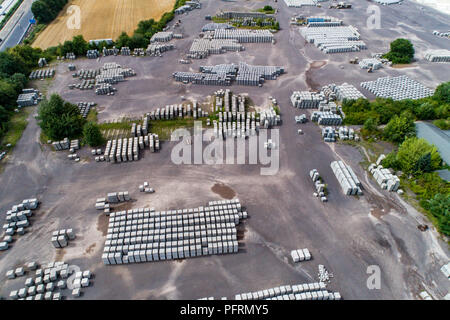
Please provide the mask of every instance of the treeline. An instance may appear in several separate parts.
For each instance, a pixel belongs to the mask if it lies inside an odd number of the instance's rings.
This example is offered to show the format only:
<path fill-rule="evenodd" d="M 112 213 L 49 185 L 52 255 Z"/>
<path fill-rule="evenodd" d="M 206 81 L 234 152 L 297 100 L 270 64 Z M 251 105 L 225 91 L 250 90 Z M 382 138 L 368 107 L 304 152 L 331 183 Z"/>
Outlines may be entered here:
<path fill-rule="evenodd" d="M 32 5 L 31 10 L 34 16 L 39 23 L 45 23 L 45 24 L 49 23 L 55 19 L 59 13 L 64 7 L 68 2 L 68 0 L 36 0 Z"/>
<path fill-rule="evenodd" d="M 17 46 L 4 52 L 0 52 L 0 138 L 2 138 L 9 128 L 9 121 L 17 105 L 16 101 L 18 96 L 27 83 L 27 76 L 33 67 L 37 64 L 38 60 L 37 50 L 27 46 Z"/>

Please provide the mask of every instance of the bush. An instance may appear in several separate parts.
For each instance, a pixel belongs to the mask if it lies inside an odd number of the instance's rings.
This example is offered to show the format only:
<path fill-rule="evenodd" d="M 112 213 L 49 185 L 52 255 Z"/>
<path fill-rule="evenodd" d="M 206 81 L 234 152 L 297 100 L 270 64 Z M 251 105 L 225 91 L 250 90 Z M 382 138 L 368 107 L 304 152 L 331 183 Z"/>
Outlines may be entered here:
<path fill-rule="evenodd" d="M 440 167 L 442 160 L 435 146 L 429 144 L 425 139 L 413 137 L 412 138 L 408 138 L 401 144 L 397 153 L 396 159 L 398 162 L 398 167 L 406 173 L 416 175 L 420 174 L 424 172 L 429 172 L 437 169 Z"/>
<path fill-rule="evenodd" d="M 64 101 L 59 95 L 54 94 L 49 98 L 51 99 L 42 101 L 38 109 L 38 123 L 46 136 L 53 140 L 60 140 L 66 138 L 66 137 L 70 139 L 79 137 L 82 133 L 83 125 L 85 124 L 86 120 L 81 117 L 77 106 Z"/>
<path fill-rule="evenodd" d="M 442 130 L 450 130 L 450 120 L 449 120 L 444 119 L 434 120 L 433 124 Z"/>
<path fill-rule="evenodd" d="M 397 143 L 401 143 L 405 138 L 415 136 L 415 127 L 414 120 L 408 115 L 403 114 L 400 116 L 396 115 L 390 120 L 386 126 L 383 131 L 383 135 L 384 139 Z"/>
<path fill-rule="evenodd" d="M 446 82 L 439 85 L 436 89 L 434 94 L 434 98 L 438 101 L 445 103 L 450 103 L 450 82 Z"/>
<path fill-rule="evenodd" d="M 394 152 L 392 152 L 388 154 L 385 159 L 382 160 L 382 166 L 386 168 L 392 168 L 396 170 L 400 170 L 399 162 L 397 160 L 397 154 Z"/>
<path fill-rule="evenodd" d="M 83 129 L 83 133 L 84 141 L 87 145 L 94 147 L 95 146 L 103 145 L 104 139 L 101 133 L 99 126 L 93 122 L 88 122 L 84 125 Z"/>
<path fill-rule="evenodd" d="M 412 44 L 409 40 L 400 38 L 401 39 L 397 39 L 390 44 L 390 51 L 383 56 L 388 59 L 393 63 L 396 64 L 407 64 L 411 62 L 414 56 L 415 51 Z"/>
<path fill-rule="evenodd" d="M 437 219 L 438 225 L 438 230 L 444 234 L 448 236 L 450 235 L 450 194 L 437 193 L 432 199 L 423 202 L 422 205 L 425 209 L 429 210 L 432 215 Z"/>

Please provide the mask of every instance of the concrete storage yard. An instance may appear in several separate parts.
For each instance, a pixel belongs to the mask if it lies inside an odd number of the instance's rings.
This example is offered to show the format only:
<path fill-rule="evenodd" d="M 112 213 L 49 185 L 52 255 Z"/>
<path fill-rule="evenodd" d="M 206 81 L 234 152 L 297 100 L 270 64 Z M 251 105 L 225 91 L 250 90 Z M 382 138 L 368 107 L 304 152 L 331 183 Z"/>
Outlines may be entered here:
<path fill-rule="evenodd" d="M 350 83 L 370 99 L 375 96 L 359 86 L 361 82 L 375 80 L 380 77 L 406 75 L 433 89 L 440 83 L 449 80 L 450 65 L 428 62 L 422 57 L 429 49 L 450 49 L 450 43 L 433 35 L 432 30 L 448 30 L 448 17 L 430 9 L 420 10 L 419 5 L 409 2 L 402 5 L 380 6 L 382 30 L 369 30 L 366 25 L 367 2 L 353 1 L 351 10 L 330 10 L 326 1 L 322 7 L 289 8 L 283 1 L 242 1 L 229 2 L 204 0 L 201 9 L 176 17 L 183 22 L 174 31 L 185 36 L 177 40 L 175 49 L 159 57 L 110 56 L 97 59 L 77 59 L 55 65 L 55 79 L 49 87 L 49 93 L 57 92 L 69 102 L 96 101 L 100 123 L 126 116 L 141 117 L 144 113 L 169 105 L 182 103 L 181 97 L 200 100 L 224 87 L 187 85 L 173 81 L 172 73 L 176 71 L 197 72 L 200 66 L 245 62 L 252 65 L 283 65 L 287 72 L 276 81 L 267 81 L 262 88 L 233 85 L 227 88 L 237 94 L 247 93 L 256 106 L 269 107 L 269 96 L 277 99 L 283 121 L 280 130 L 280 169 L 275 176 L 262 176 L 259 165 L 176 165 L 169 159 L 175 142 L 162 142 L 160 153 L 146 153 L 140 161 L 107 165 L 96 163 L 88 147 L 78 151 L 82 160 L 78 164 L 67 159 L 67 152 L 54 152 L 39 143 L 40 131 L 32 112 L 23 136 L 9 157 L 0 178 L 0 212 L 4 213 L 23 199 L 37 197 L 41 203 L 27 232 L 14 241 L 7 251 L 0 251 L 0 296 L 8 298 L 11 291 L 20 289 L 24 280 L 6 279 L 6 272 L 34 260 L 42 264 L 54 261 L 63 261 L 94 273 L 93 285 L 79 299 L 195 299 L 212 296 L 234 298 L 237 293 L 251 292 L 283 285 L 318 282 L 317 268 L 320 263 L 334 276 L 326 289 L 339 293 L 343 299 L 418 299 L 420 292 L 425 290 L 436 299 L 442 299 L 450 290 L 450 282 L 439 269 L 450 260 L 448 247 L 434 230 L 419 232 L 417 225 L 430 222 L 397 195 L 381 189 L 359 163 L 365 159 L 359 150 L 349 145 L 323 143 L 320 127 L 311 122 L 299 125 L 305 134 L 298 136 L 294 116 L 306 112 L 309 116 L 312 111 L 293 108 L 290 99 L 292 92 L 318 89 L 331 83 Z M 130 190 L 131 201 L 118 205 L 117 210 L 151 207 L 161 210 L 198 207 L 210 201 L 238 198 L 249 216 L 238 227 L 239 250 L 236 254 L 217 255 L 180 260 L 126 265 L 104 265 L 101 258 L 108 226 L 108 217 L 94 208 L 95 200 L 117 190 Z M 245 44 L 245 51 L 229 52 L 184 64 L 177 63 L 188 51 L 193 41 L 206 23 L 204 15 L 214 15 L 222 8 L 229 10 L 257 9 L 269 4 L 280 9 L 276 16 L 281 28 L 275 35 L 275 45 Z M 368 48 L 362 52 L 326 54 L 305 43 L 296 26 L 290 26 L 291 16 L 298 15 L 331 15 L 357 27 Z M 77 70 L 98 68 L 106 62 L 114 62 L 135 70 L 138 74 L 120 83 L 115 96 L 96 95 L 93 90 L 69 90 L 68 85 L 74 82 L 68 64 L 76 64 Z M 371 74 L 348 62 L 352 57 L 369 58 L 371 53 L 385 51 L 393 39 L 407 36 L 413 41 L 418 61 L 405 69 L 384 67 Z M 339 159 L 351 167 L 363 186 L 363 195 L 349 197 L 344 194 L 329 165 Z M 317 168 L 328 187 L 328 203 L 315 200 L 309 172 Z M 76 230 L 77 236 L 64 248 L 55 250 L 49 240 L 52 231 L 69 228 Z M 381 290 L 367 289 L 367 266 L 378 265 L 381 270 Z M 296 264 L 292 263 L 291 250 L 308 247 L 313 259 Z M 145 180 L 158 191 L 152 194 L 139 192 L 138 187 Z M 5 214 L 0 214 L 0 224 L 4 224 Z"/>

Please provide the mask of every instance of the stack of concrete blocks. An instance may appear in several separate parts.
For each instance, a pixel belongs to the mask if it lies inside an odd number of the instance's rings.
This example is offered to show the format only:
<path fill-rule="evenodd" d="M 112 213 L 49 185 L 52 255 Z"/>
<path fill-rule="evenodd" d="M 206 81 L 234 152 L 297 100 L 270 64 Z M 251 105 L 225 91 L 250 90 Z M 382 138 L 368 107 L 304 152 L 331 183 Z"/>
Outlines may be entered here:
<path fill-rule="evenodd" d="M 279 125 L 281 122 L 281 116 L 277 115 L 273 107 L 268 108 L 270 109 L 265 110 L 261 110 L 259 117 L 260 117 L 260 127 L 267 129 L 271 128 L 271 127 Z"/>
<path fill-rule="evenodd" d="M 330 27 L 341 26 L 343 23 L 343 21 L 334 17 L 328 16 L 310 16 L 306 18 L 306 20 L 307 26 L 314 27 Z"/>
<path fill-rule="evenodd" d="M 39 58 L 38 62 L 38 66 L 41 68 L 47 65 L 47 62 L 45 58 Z"/>
<path fill-rule="evenodd" d="M 29 78 L 31 80 L 40 79 L 42 80 L 46 78 L 50 78 L 54 77 L 55 73 L 55 70 L 53 69 L 41 69 L 39 70 L 35 70 L 30 73 Z"/>
<path fill-rule="evenodd" d="M 238 199 L 232 200 L 212 201 L 205 207 L 163 211 L 156 211 L 152 208 L 143 208 L 111 213 L 109 217 L 109 224 L 102 258 L 103 264 L 112 265 L 179 259 L 217 254 L 238 253 L 237 227 L 241 219 L 247 218 L 247 212 L 243 210 Z"/>
<path fill-rule="evenodd" d="M 96 86 L 95 93 L 98 95 L 113 95 L 116 90 L 117 89 L 113 88 L 111 84 L 103 83 L 101 84 L 97 84 Z"/>
<path fill-rule="evenodd" d="M 309 6 L 316 6 L 319 1 L 317 0 L 284 0 L 285 4 L 289 7 L 302 8 L 300 7 Z"/>
<path fill-rule="evenodd" d="M 306 283 L 294 285 L 288 285 L 275 287 L 254 292 L 237 294 L 234 298 L 236 300 L 340 300 L 341 296 L 339 292 L 331 292 L 326 289 L 326 284 L 323 282 L 316 282 L 312 283 Z"/>
<path fill-rule="evenodd" d="M 426 87 L 420 83 L 412 79 L 405 75 L 394 77 L 389 76 L 380 78 L 374 81 L 361 82 L 360 86 L 372 93 L 378 97 L 387 98 L 391 98 L 394 100 L 414 99 L 419 99 L 428 97 L 434 95 L 434 90 L 430 89 Z"/>
<path fill-rule="evenodd" d="M 5 158 L 7 152 L 5 151 L 4 151 L 0 153 L 0 161 Z"/>
<path fill-rule="evenodd" d="M 117 56 L 119 52 L 119 49 L 114 46 L 113 47 L 109 49 L 105 47 L 103 47 L 102 52 L 103 56 L 107 56 L 112 55 Z"/>
<path fill-rule="evenodd" d="M 125 56 L 129 56 L 131 55 L 131 51 L 129 47 L 122 47 L 120 50 L 120 54 Z"/>
<path fill-rule="evenodd" d="M 150 134 L 148 135 L 149 139 L 149 143 L 150 151 L 153 152 L 158 152 L 160 149 L 160 145 L 159 136 L 156 134 Z"/>
<path fill-rule="evenodd" d="M 68 285 L 69 277 L 73 274 L 74 267 L 62 261 L 52 262 L 43 265 L 38 269 L 36 263 L 29 263 L 27 270 L 35 274 L 25 280 L 24 287 L 11 291 L 10 296 L 11 299 L 28 300 L 61 300 L 63 296 L 64 291 L 68 289 Z M 77 272 L 74 276 L 73 287 L 80 291 L 80 287 L 86 287 L 89 285 L 89 281 L 92 277 L 92 273 L 88 270 L 81 272 Z M 76 295 L 72 293 L 73 296 L 79 296 L 79 293 Z M 33 268 L 29 266 L 33 264 Z M 83 281 L 82 279 L 88 279 Z"/>
<path fill-rule="evenodd" d="M 363 69 L 367 69 L 372 68 L 373 70 L 377 70 L 381 68 L 382 67 L 382 63 L 380 60 L 373 58 L 370 58 L 366 59 L 362 59 L 359 63 L 360 68 Z"/>
<path fill-rule="evenodd" d="M 35 89 L 30 88 L 28 89 L 23 89 L 21 94 L 18 97 L 16 102 L 19 107 L 23 107 L 37 105 L 41 99 L 41 97 L 39 91 Z"/>
<path fill-rule="evenodd" d="M 341 127 L 338 129 L 339 139 L 342 140 L 352 140 L 359 141 L 360 139 L 359 135 L 355 134 L 355 133 L 354 129 L 343 126 L 345 127 Z"/>
<path fill-rule="evenodd" d="M 202 59 L 207 57 L 211 54 L 220 54 L 224 53 L 228 51 L 232 51 L 236 52 L 244 50 L 244 47 L 235 40 L 230 39 L 224 40 L 212 39 L 208 39 L 202 38 L 204 39 L 194 39 L 189 51 L 188 56 L 194 59 Z"/>
<path fill-rule="evenodd" d="M 308 249 L 306 248 L 302 249 L 292 250 L 291 252 L 291 256 L 293 260 L 294 264 L 295 263 L 303 261 L 307 261 L 311 260 L 311 255 Z"/>
<path fill-rule="evenodd" d="M 208 23 L 202 27 L 202 32 L 213 31 L 220 29 L 232 29 L 236 28 L 227 23 Z"/>
<path fill-rule="evenodd" d="M 106 156 L 102 155 L 102 150 L 100 149 L 95 149 L 91 150 L 92 155 L 93 155 L 96 157 L 94 158 L 96 162 L 101 162 L 106 161 L 105 157 Z"/>
<path fill-rule="evenodd" d="M 94 80 L 83 80 L 79 83 L 75 84 L 71 84 L 69 85 L 69 89 L 75 89 L 86 90 L 90 90 L 94 88 L 95 82 Z"/>
<path fill-rule="evenodd" d="M 333 276 L 333 274 L 328 272 L 324 265 L 320 264 L 319 263 L 318 270 L 318 275 L 319 281 L 324 283 L 329 282 L 330 282 L 330 278 L 334 277 Z"/>
<path fill-rule="evenodd" d="M 387 157 L 383 154 L 381 154 L 375 163 L 370 164 L 368 168 L 369 171 L 373 176 L 382 189 L 389 190 L 387 191 L 395 192 L 399 189 L 400 185 L 400 180 L 397 175 L 392 174 L 390 170 L 385 168 L 381 165 L 382 161 Z"/>
<path fill-rule="evenodd" d="M 105 198 L 97 198 L 95 205 L 95 209 L 98 210 L 103 210 L 106 215 L 109 215 L 111 209 L 107 199 Z"/>
<path fill-rule="evenodd" d="M 267 142 L 264 142 L 264 149 L 276 149 L 276 143 L 273 142 L 272 139 L 268 139 Z"/>
<path fill-rule="evenodd" d="M 357 29 L 353 26 L 344 26 L 340 25 L 334 26 L 329 26 L 318 24 L 309 25 L 300 29 L 300 33 L 308 42 L 313 44 L 325 53 L 338 53 L 359 51 L 363 49 L 367 49 L 365 42 L 360 40 L 360 35 Z"/>
<path fill-rule="evenodd" d="M 68 52 L 70 53 L 66 53 L 66 59 L 73 60 L 77 59 L 76 58 L 76 55 L 72 52 Z"/>
<path fill-rule="evenodd" d="M 293 106 L 293 107 L 305 109 L 308 108 L 318 108 L 320 103 L 325 100 L 324 99 L 324 95 L 320 93 L 311 92 L 307 91 L 294 91 L 292 95 L 291 96 L 291 102 Z"/>
<path fill-rule="evenodd" d="M 75 151 L 80 149 L 79 139 L 75 139 L 70 141 L 70 147 L 69 149 L 71 153 L 74 153 Z"/>
<path fill-rule="evenodd" d="M 450 62 L 450 50 L 434 50 L 427 52 L 425 55 L 425 59 L 431 62 Z"/>
<path fill-rule="evenodd" d="M 150 193 L 154 193 L 155 191 L 154 189 L 150 187 L 148 182 L 144 182 L 142 186 L 141 184 L 139 187 L 139 191 L 141 192 Z"/>
<path fill-rule="evenodd" d="M 362 195 L 361 184 L 359 180 L 354 172 L 351 167 L 347 165 L 341 161 L 333 161 L 330 166 L 331 166 L 333 172 L 341 186 L 343 193 L 347 195 Z"/>
<path fill-rule="evenodd" d="M 69 71 L 75 71 L 76 70 L 76 66 L 73 64 L 69 64 L 68 67 Z"/>
<path fill-rule="evenodd" d="M 340 85 L 332 84 L 330 84 L 322 88 L 322 93 L 323 91 L 324 95 L 330 99 L 334 99 L 342 101 L 346 99 L 347 100 L 356 100 L 360 98 L 365 98 L 365 96 L 357 89 L 352 85 L 347 83 L 344 83 Z"/>
<path fill-rule="evenodd" d="M 89 113 L 90 109 L 96 105 L 95 102 L 78 102 L 77 106 L 83 118 L 86 118 Z"/>
<path fill-rule="evenodd" d="M 52 234 L 51 242 L 55 248 L 63 248 L 67 246 L 69 242 L 69 240 L 74 240 L 75 238 L 75 234 L 72 229 L 61 229 L 63 230 L 54 231 Z"/>
<path fill-rule="evenodd" d="M 92 274 L 90 270 L 87 270 L 83 271 L 79 271 L 75 273 L 75 276 L 73 282 L 72 296 L 77 297 L 81 296 L 81 289 L 87 287 L 89 287 L 91 283 L 90 279 L 92 278 Z"/>
<path fill-rule="evenodd" d="M 325 142 L 335 142 L 336 140 L 336 130 L 332 127 L 328 127 L 330 126 L 322 128 L 322 138 L 323 138 Z"/>
<path fill-rule="evenodd" d="M 63 138 L 65 139 L 61 141 L 53 142 L 52 144 L 55 150 L 58 151 L 66 150 L 70 149 L 70 140 L 67 138 Z"/>
<path fill-rule="evenodd" d="M 329 102 L 324 101 L 320 102 L 318 110 L 324 112 L 326 112 L 337 113 L 338 107 L 335 102 L 331 101 Z"/>
<path fill-rule="evenodd" d="M 450 39 L 450 32 L 440 32 L 435 30 L 434 32 L 433 30 L 433 35 Z"/>
<path fill-rule="evenodd" d="M 311 116 L 311 121 L 316 122 L 320 125 L 335 126 L 342 124 L 342 119 L 340 115 L 330 112 L 328 112 L 314 111 Z"/>
<path fill-rule="evenodd" d="M 100 55 L 99 51 L 96 49 L 92 50 L 88 50 L 86 54 L 86 57 L 89 59 L 97 59 Z"/>
<path fill-rule="evenodd" d="M 301 114 L 303 115 L 295 116 L 295 119 L 296 123 L 305 123 L 307 122 L 307 118 L 306 114 Z"/>
<path fill-rule="evenodd" d="M 117 203 L 121 202 L 130 201 L 131 199 L 129 194 L 128 191 L 123 191 L 121 192 L 116 192 L 108 193 L 107 196 L 108 203 Z"/>
<path fill-rule="evenodd" d="M 133 56 L 145 56 L 145 52 L 144 48 L 135 48 L 133 52 Z"/>
<path fill-rule="evenodd" d="M 174 10 L 174 13 L 177 14 L 182 14 L 186 13 L 195 9 L 201 9 L 201 2 L 200 4 L 199 0 L 195 0 L 193 1 L 186 1 L 184 5 Z"/>
<path fill-rule="evenodd" d="M 450 262 L 444 265 L 440 268 L 441 271 L 447 279 L 450 279 Z"/>
<path fill-rule="evenodd" d="M 150 43 L 148 46 L 146 51 L 147 55 L 152 56 L 162 56 L 162 53 L 172 50 L 175 48 L 174 44 L 168 43 L 169 44 L 159 43 Z"/>
<path fill-rule="evenodd" d="M 37 199 L 33 198 L 34 199 L 26 199 L 22 201 L 22 203 L 15 205 L 9 210 L 6 213 L 5 223 L 2 228 L 5 232 L 5 235 L 2 241 L 0 241 L 0 251 L 6 250 L 9 248 L 9 244 L 13 241 L 12 236 L 15 234 L 22 235 L 25 233 L 25 229 L 30 225 L 29 219 L 32 215 L 33 210 L 37 209 L 39 203 Z"/>
<path fill-rule="evenodd" d="M 260 30 L 238 29 L 216 29 L 218 30 L 212 31 L 214 39 L 229 39 L 238 41 L 240 43 L 270 43 L 273 41 L 274 37 L 273 33 L 268 30 Z"/>
<path fill-rule="evenodd" d="M 239 63 L 238 72 L 236 77 L 236 81 L 238 85 L 246 85 L 261 86 L 265 80 L 277 80 L 278 76 L 282 75 L 285 71 L 283 67 L 275 66 L 255 66 L 249 65 L 245 63 Z"/>
<path fill-rule="evenodd" d="M 316 191 L 314 194 L 315 197 L 319 197 L 322 202 L 326 202 L 327 200 L 325 192 L 326 191 L 326 187 L 322 180 L 322 179 L 317 169 L 312 169 L 309 173 L 310 177 L 314 183 Z"/>
<path fill-rule="evenodd" d="M 150 43 L 161 42 L 168 42 L 172 40 L 174 35 L 174 33 L 172 32 L 157 32 L 152 37 L 151 36 Z"/>
<path fill-rule="evenodd" d="M 91 79 L 95 79 L 97 75 L 98 75 L 102 72 L 101 71 L 100 69 L 80 69 L 75 75 L 74 77 L 78 77 L 80 79 L 86 80 Z"/>

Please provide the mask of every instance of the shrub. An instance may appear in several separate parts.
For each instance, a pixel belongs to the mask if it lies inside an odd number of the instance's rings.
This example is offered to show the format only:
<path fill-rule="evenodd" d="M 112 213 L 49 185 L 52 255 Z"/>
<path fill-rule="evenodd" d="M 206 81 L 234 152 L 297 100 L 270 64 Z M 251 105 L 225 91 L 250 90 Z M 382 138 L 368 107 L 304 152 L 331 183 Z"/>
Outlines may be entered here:
<path fill-rule="evenodd" d="M 99 126 L 93 122 L 88 122 L 84 125 L 83 129 L 83 133 L 84 141 L 87 145 L 92 146 L 98 146 L 104 143 L 104 139 L 101 133 Z"/>

